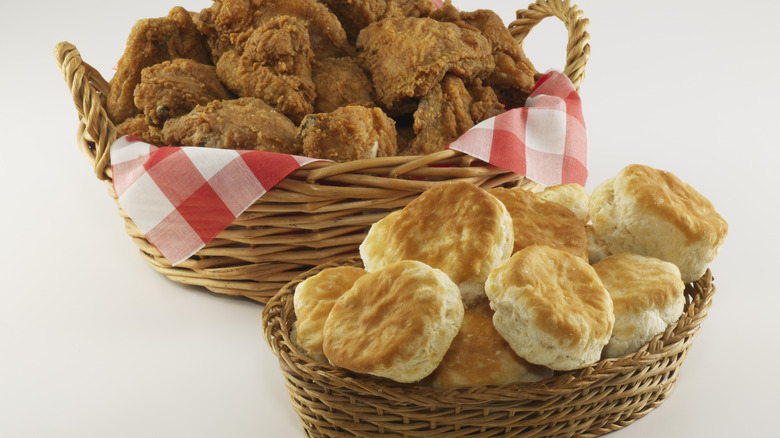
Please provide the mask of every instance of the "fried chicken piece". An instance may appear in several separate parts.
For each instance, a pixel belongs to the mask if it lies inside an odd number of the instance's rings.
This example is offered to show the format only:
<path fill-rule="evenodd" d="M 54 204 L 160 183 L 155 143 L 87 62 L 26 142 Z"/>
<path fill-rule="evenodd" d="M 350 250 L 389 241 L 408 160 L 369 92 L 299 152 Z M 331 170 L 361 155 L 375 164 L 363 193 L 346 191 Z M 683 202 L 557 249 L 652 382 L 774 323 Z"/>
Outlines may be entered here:
<path fill-rule="evenodd" d="M 309 42 L 309 35 L 302 21 L 290 16 L 277 16 L 266 22 L 249 34 L 246 34 L 247 40 L 239 42 L 235 48 L 228 51 L 221 57 L 216 67 L 216 73 L 227 87 L 241 97 L 259 97 L 297 123 L 306 115 L 312 112 L 316 92 L 312 78 L 311 65 L 313 55 Z"/>
<path fill-rule="evenodd" d="M 291 16 L 302 20 L 309 34 L 310 44 L 316 56 L 331 57 L 354 55 L 354 49 L 347 40 L 345 32 L 336 16 L 331 13 L 326 6 L 318 1 L 306 0 L 216 0 L 210 7 L 202 10 L 198 17 L 197 27 L 207 38 L 212 57 L 215 64 L 225 52 L 233 48 L 239 35 L 262 25 L 272 18 L 279 16 Z"/>
<path fill-rule="evenodd" d="M 198 146 L 226 149 L 259 150 L 292 154 L 300 154 L 300 144 L 296 137 L 297 128 L 293 122 L 260 99 L 250 97 L 221 101 L 214 101 L 206 105 L 198 105 L 188 114 L 175 119 L 169 119 L 164 125 L 162 133 L 167 145 Z"/>
<path fill-rule="evenodd" d="M 351 57 L 344 57 L 340 58 L 328 58 L 315 60 L 312 65 L 312 78 L 316 92 L 316 97 L 314 101 L 314 110 L 319 113 L 331 112 L 342 106 L 353 105 L 374 106 L 373 97 L 373 87 L 366 73 L 359 65 L 356 59 Z"/>
<path fill-rule="evenodd" d="M 434 85 L 440 82 L 446 73 L 450 72 L 463 78 L 483 78 L 493 71 L 495 63 L 491 53 L 490 43 L 477 31 L 463 28 L 451 23 L 440 22 L 429 18 L 389 18 L 373 23 L 361 31 L 357 41 L 358 55 L 363 67 L 369 71 L 377 96 L 378 102 L 382 104 L 388 114 L 397 115 L 415 111 L 416 99 L 426 95 Z"/>
<path fill-rule="evenodd" d="M 117 65 L 117 70 L 110 82 L 110 90 L 107 99 L 107 108 L 109 117 L 116 125 L 140 112 L 134 104 L 133 92 L 141 79 L 141 72 L 145 68 L 161 62 L 179 58 L 188 58 L 203 63 L 210 63 L 210 57 L 204 37 L 197 29 L 188 11 L 181 7 L 174 7 L 166 17 L 139 20 L 133 27 L 127 41 L 125 50 Z"/>
<path fill-rule="evenodd" d="M 151 124 L 161 126 L 167 119 L 181 116 L 188 113 L 196 106 L 200 104 L 206 104 L 214 100 L 224 100 L 233 98 L 232 94 L 226 89 L 217 76 L 215 66 L 203 64 L 190 59 L 178 58 L 160 63 L 142 70 L 141 81 L 136 87 L 134 93 L 134 99 L 136 107 L 143 112 Z"/>
<path fill-rule="evenodd" d="M 426 17 L 432 13 L 434 9 L 433 3 L 429 0 L 322 0 L 339 19 L 350 41 L 354 41 L 361 30 L 373 22 L 390 17 Z"/>
<path fill-rule="evenodd" d="M 379 108 L 367 108 L 356 104 L 339 108 L 330 113 L 312 114 L 306 117 L 299 128 L 298 135 L 302 143 L 303 155 L 310 157 L 328 159 L 339 162 L 396 155 L 397 149 L 397 137 L 394 121 L 390 118 Z"/>
<path fill-rule="evenodd" d="M 142 114 L 137 115 L 126 119 L 121 123 L 116 126 L 116 128 L 120 135 L 132 135 L 137 137 L 145 142 L 153 145 L 162 146 L 166 145 L 162 135 L 162 131 L 160 127 L 154 126 L 149 124 L 146 116 Z"/>
<path fill-rule="evenodd" d="M 486 119 L 504 112 L 504 108 L 491 88 L 482 86 L 479 81 L 469 85 L 464 84 L 463 80 L 453 75 L 448 74 L 440 84 L 436 84 L 428 95 L 421 99 L 418 109 L 414 114 L 414 129 L 416 136 L 411 142 L 404 155 L 423 155 L 442 150 L 476 124 Z"/>
<path fill-rule="evenodd" d="M 535 86 L 535 69 L 531 63 L 524 54 L 519 43 L 513 37 L 499 16 L 492 10 L 482 9 L 470 12 L 460 12 L 448 1 L 445 5 L 434 12 L 430 17 L 445 22 L 452 22 L 465 28 L 478 30 L 490 42 L 495 63 L 495 68 L 484 82 L 494 88 L 502 100 L 506 102 L 509 107 L 521 107 Z"/>

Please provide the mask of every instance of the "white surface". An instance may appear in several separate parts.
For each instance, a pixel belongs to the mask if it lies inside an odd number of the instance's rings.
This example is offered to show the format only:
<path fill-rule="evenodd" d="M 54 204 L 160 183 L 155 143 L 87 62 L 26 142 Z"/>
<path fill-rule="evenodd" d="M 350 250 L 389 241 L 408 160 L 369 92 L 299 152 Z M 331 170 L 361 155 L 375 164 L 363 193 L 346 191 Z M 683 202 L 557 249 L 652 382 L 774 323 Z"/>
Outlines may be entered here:
<path fill-rule="evenodd" d="M 275 359 L 261 337 L 259 304 L 220 296 L 171 282 L 147 266 L 126 234 L 115 206 L 76 147 L 76 113 L 51 51 L 63 39 L 76 44 L 85 60 L 107 75 L 123 50 L 127 33 L 136 18 L 162 16 L 177 3 L 195 11 L 209 5 L 206 0 L 173 3 L 152 1 L 100 2 L 77 0 L 66 2 L 14 2 L 4 8 L 5 24 L 0 29 L 4 58 L 0 84 L 3 148 L 0 229 L 4 230 L 0 319 L 0 437 L 293 437 L 304 436 L 290 403 Z M 582 1 L 578 3 L 590 21 L 592 54 L 582 92 L 590 143 L 590 177 L 588 191 L 629 163 L 642 163 L 672 171 L 708 196 L 730 224 L 730 235 L 713 267 L 717 288 L 713 306 L 670 398 L 660 408 L 612 437 L 694 437 L 776 436 L 775 397 L 779 390 L 776 313 L 780 303 L 776 280 L 778 237 L 777 167 L 780 163 L 777 134 L 779 92 L 777 85 L 780 4 L 769 2 L 754 3 L 748 8 L 723 0 L 664 3 Z M 529 37 L 528 54 L 540 70 L 561 66 L 566 38 L 562 27 L 550 18 Z M 492 7 L 509 21 L 524 2 L 485 1 L 457 1 L 462 8 Z"/>

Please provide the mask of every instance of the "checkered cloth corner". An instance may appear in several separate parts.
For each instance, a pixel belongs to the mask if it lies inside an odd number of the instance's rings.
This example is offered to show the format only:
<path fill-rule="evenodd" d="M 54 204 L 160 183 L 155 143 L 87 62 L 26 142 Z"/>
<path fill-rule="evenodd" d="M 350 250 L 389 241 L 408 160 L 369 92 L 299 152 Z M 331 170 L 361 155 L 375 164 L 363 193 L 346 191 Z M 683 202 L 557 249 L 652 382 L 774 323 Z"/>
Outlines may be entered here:
<path fill-rule="evenodd" d="M 570 80 L 561 72 L 551 71 L 540 78 L 528 99 L 525 107 L 513 109 L 477 124 L 454 142 L 449 147 L 526 177 L 547 186 L 568 183 L 577 183 L 584 186 L 587 178 L 587 138 L 580 97 Z"/>
<path fill-rule="evenodd" d="M 110 149 L 113 174 L 113 186 L 119 203 L 140 230 L 172 265 L 180 263 L 202 248 L 228 226 L 247 208 L 291 172 L 314 159 L 270 152 L 214 149 L 198 147 L 158 147 L 145 143 L 133 136 L 124 136 L 117 140 Z"/>

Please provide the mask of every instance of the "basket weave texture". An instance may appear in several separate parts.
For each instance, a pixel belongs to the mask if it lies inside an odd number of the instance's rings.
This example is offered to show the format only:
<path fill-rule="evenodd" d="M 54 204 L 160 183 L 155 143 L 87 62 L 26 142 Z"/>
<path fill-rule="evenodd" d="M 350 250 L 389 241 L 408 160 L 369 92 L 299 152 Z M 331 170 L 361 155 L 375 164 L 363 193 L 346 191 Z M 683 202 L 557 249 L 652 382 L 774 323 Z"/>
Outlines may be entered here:
<path fill-rule="evenodd" d="M 447 150 L 428 155 L 378 158 L 341 163 L 312 163 L 294 172 L 260 198 L 211 242 L 187 260 L 174 266 L 153 246 L 119 205 L 119 215 L 125 220 L 125 229 L 149 264 L 156 270 L 177 282 L 202 286 L 213 292 L 246 297 L 264 303 L 283 286 L 305 270 L 317 265 L 355 254 L 370 225 L 392 212 L 403 207 L 425 190 L 443 182 L 460 179 L 466 180 L 486 189 L 503 185 L 514 185 L 530 188 L 537 184 L 521 176 L 482 162 L 456 151 Z M 71 93 L 79 116 L 78 145 L 94 169 L 96 176 L 107 184 L 109 195 L 116 200 L 112 185 L 109 149 L 119 134 L 107 115 L 105 102 L 110 85 L 96 69 L 84 62 L 75 46 L 64 41 L 55 47 L 55 57 Z M 517 19 L 507 27 L 521 45 L 531 29 L 546 17 L 557 17 L 565 24 L 569 35 L 564 72 L 578 89 L 590 51 L 586 29 L 589 21 L 567 0 L 540 0 L 526 9 L 517 11 Z"/>
<path fill-rule="evenodd" d="M 375 436 L 422 437 L 595 437 L 623 428 L 652 411 L 666 399 L 678 377 L 680 368 L 692 345 L 711 306 L 715 289 L 710 271 L 685 289 L 686 304 L 681 318 L 635 353 L 619 358 L 603 360 L 583 369 L 561 373 L 537 383 L 464 387 L 437 393 L 430 387 L 405 385 L 374 377 L 354 374 L 346 370 L 315 362 L 300 352 L 290 337 L 295 320 L 293 293 L 297 284 L 325 268 L 348 265 L 361 266 L 360 258 L 351 258 L 318 267 L 300 276 L 280 290 L 265 306 L 262 315 L 265 339 L 278 359 L 293 406 L 307 435 L 313 437 L 371 437 Z"/>

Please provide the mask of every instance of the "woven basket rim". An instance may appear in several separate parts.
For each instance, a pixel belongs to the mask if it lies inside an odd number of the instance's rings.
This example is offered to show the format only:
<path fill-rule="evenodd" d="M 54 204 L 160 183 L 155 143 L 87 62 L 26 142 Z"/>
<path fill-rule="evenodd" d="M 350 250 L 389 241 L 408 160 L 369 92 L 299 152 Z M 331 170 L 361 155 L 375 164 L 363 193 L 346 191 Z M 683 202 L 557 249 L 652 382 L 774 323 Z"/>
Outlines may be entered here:
<path fill-rule="evenodd" d="M 503 385 L 484 385 L 459 387 L 439 392 L 429 386 L 404 384 L 372 376 L 360 374 L 314 361 L 300 351 L 291 338 L 291 331 L 294 320 L 292 297 L 297 284 L 324 269 L 337 266 L 363 266 L 359 257 L 350 257 L 340 260 L 320 265 L 305 272 L 286 285 L 267 302 L 262 312 L 264 338 L 279 360 L 281 369 L 292 369 L 325 386 L 335 386 L 378 397 L 405 403 L 418 401 L 441 407 L 455 407 L 467 405 L 487 405 L 494 407 L 504 402 L 516 402 L 520 398 L 530 400 L 545 400 L 563 393 L 571 393 L 594 384 L 603 384 L 624 375 L 626 370 L 637 369 L 654 364 L 667 357 L 679 354 L 684 348 L 688 340 L 695 337 L 712 304 L 712 300 L 715 290 L 711 271 L 707 270 L 701 278 L 685 287 L 686 301 L 683 314 L 678 320 L 634 353 L 619 358 L 603 359 L 582 369 L 557 373 L 552 377 L 533 383 L 515 383 Z"/>

